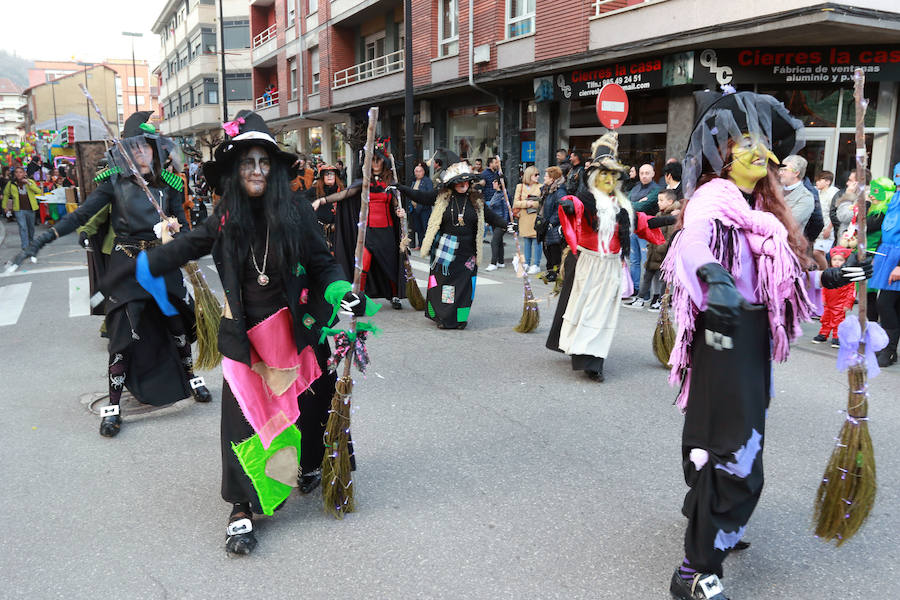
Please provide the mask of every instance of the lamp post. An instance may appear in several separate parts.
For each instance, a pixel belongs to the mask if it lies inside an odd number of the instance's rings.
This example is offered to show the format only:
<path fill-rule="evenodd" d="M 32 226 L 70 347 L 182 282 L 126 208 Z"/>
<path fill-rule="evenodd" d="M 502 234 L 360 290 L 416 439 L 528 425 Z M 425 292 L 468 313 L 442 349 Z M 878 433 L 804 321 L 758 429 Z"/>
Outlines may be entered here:
<path fill-rule="evenodd" d="M 53 101 L 54 119 L 54 126 L 56 131 L 59 131 L 58 121 L 57 108 L 55 94 L 55 88 L 58 83 L 56 80 L 52 80 L 47 83 L 51 86 L 52 97 Z"/>
<path fill-rule="evenodd" d="M 89 91 L 88 84 L 88 68 L 93 67 L 96 63 L 92 63 L 79 61 L 76 64 L 84 67 L 84 81 L 85 89 Z M 86 98 L 86 109 L 88 124 L 88 130 L 89 140 L 92 140 L 92 129 L 90 111 L 90 103 Z"/>
<path fill-rule="evenodd" d="M 221 78 L 222 100 L 224 122 L 229 120 L 227 101 L 226 68 L 225 59 L 224 21 L 223 10 L 224 0 L 219 0 L 219 28 L 221 43 L 221 47 L 219 48 L 221 60 Z"/>
<path fill-rule="evenodd" d="M 121 35 L 131 37 L 132 47 L 133 84 L 132 88 L 133 92 L 132 96 L 134 107 L 134 112 L 138 111 L 137 102 L 137 97 L 136 90 L 137 86 L 136 67 L 134 44 L 134 38 L 139 37 L 143 37 L 143 33 L 127 32 L 123 31 Z"/>

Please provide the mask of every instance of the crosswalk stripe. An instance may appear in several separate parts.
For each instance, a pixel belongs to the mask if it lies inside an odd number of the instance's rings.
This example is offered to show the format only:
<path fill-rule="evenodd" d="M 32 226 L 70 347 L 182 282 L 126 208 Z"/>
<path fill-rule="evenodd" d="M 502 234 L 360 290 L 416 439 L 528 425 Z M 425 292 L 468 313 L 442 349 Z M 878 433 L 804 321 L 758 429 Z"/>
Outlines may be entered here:
<path fill-rule="evenodd" d="M 414 270 L 422 271 L 429 273 L 430 271 L 429 264 L 410 259 L 410 264 Z M 479 274 L 477 281 L 477 285 L 495 285 L 502 284 L 502 282 L 485 277 Z M 417 279 L 420 285 L 427 286 L 427 280 L 424 281 Z"/>
<path fill-rule="evenodd" d="M 24 265 L 16 271 L 8 274 L 5 276 L 13 276 L 34 275 L 48 273 L 83 270 L 87 270 L 88 267 L 83 265 L 79 266 L 72 265 L 70 266 L 44 267 L 33 268 L 27 265 Z"/>
<path fill-rule="evenodd" d="M 86 276 L 82 277 L 69 277 L 69 317 L 87 316 L 90 314 L 89 283 L 89 278 Z"/>
<path fill-rule="evenodd" d="M 26 283 L 7 285 L 0 288 L 0 326 L 11 325 L 15 324 L 18 320 L 21 314 L 28 296 L 32 283 L 27 281 Z"/>

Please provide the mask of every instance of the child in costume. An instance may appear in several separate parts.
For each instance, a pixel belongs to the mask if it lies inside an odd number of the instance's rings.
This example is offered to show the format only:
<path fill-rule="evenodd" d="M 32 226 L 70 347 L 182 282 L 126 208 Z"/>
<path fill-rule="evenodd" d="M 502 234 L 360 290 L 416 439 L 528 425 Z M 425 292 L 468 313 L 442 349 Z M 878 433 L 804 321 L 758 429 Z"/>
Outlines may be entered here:
<path fill-rule="evenodd" d="M 900 163 L 894 166 L 893 181 L 896 190 L 886 205 L 880 225 L 881 237 L 874 260 L 873 286 L 880 290 L 877 298 L 878 310 L 882 325 L 888 336 L 888 345 L 878 353 L 878 365 L 885 368 L 896 363 L 898 359 L 897 349 L 900 338 Z"/>
<path fill-rule="evenodd" d="M 838 334 L 838 327 L 845 317 L 847 311 L 853 309 L 856 293 L 856 286 L 852 282 L 834 289 L 824 289 L 822 293 L 824 308 L 820 321 L 821 325 L 819 333 L 813 338 L 812 343 L 825 343 L 831 335 L 831 345 L 835 348 L 839 347 Z M 835 246 L 830 250 L 831 267 L 842 267 L 852 252 L 849 248 Z"/>
<path fill-rule="evenodd" d="M 136 276 L 146 288 L 154 289 L 161 277 L 188 261 L 211 253 L 225 291 L 225 307 L 218 334 L 218 347 L 224 356 L 221 434 L 223 499 L 232 505 L 226 532 L 226 551 L 231 554 L 248 554 L 258 545 L 252 521 L 254 513 L 271 515 L 297 486 L 305 494 L 318 487 L 324 448 L 323 435 L 336 377 L 326 366 L 331 350 L 321 330 L 332 323 L 340 305 L 360 316 L 375 309 L 352 292 L 341 268 L 330 253 L 313 210 L 305 196 L 290 190 L 289 170 L 296 156 L 280 150 L 261 117 L 251 111 L 241 111 L 234 122 L 224 124 L 230 136 L 215 152 L 215 163 L 203 166 L 211 184 L 222 196 L 213 215 L 192 231 L 139 257 Z"/>
<path fill-rule="evenodd" d="M 159 406 L 171 404 L 192 394 L 198 402 L 209 402 L 212 398 L 202 379 L 194 376 L 191 343 L 195 338 L 193 301 L 186 289 L 179 269 L 181 262 L 166 277 L 169 303 L 174 309 L 165 315 L 133 277 L 118 278 L 104 287 L 107 332 L 109 339 L 109 406 L 103 409 L 99 434 L 108 437 L 116 436 L 121 428 L 120 399 L 126 386 L 140 402 Z M 156 134 L 154 127 L 146 122 L 153 112 L 143 111 L 132 114 L 125 122 L 121 149 L 117 145 L 108 154 L 108 168 L 97 176 L 102 182 L 77 210 L 65 216 L 54 226 L 33 241 L 25 255 L 35 256 L 44 245 L 83 226 L 97 213 L 106 208 L 110 210 L 109 227 L 115 232 L 108 261 L 110 270 L 133 272 L 135 258 L 141 251 L 160 245 L 161 225 L 189 229 L 182 208 L 182 181 L 176 174 L 163 170 L 162 166 L 168 162 L 178 171 L 184 166 L 180 151 L 171 139 Z M 128 154 L 141 173 L 155 199 L 169 219 L 164 222 L 142 188 L 134 180 L 123 152 Z"/>
<path fill-rule="evenodd" d="M 773 97 L 744 91 L 721 96 L 712 92 L 697 92 L 699 114 L 686 155 L 683 182 L 686 200 L 681 213 L 681 228 L 672 241 L 661 270 L 672 291 L 672 306 L 679 329 L 671 356 L 671 383 L 682 385 L 675 404 L 685 413 L 682 441 L 683 471 L 689 489 L 681 510 L 688 519 L 684 544 L 684 557 L 670 580 L 670 594 L 681 600 L 727 600 L 720 580 L 723 560 L 729 552 L 747 547 L 742 538 L 763 489 L 762 451 L 765 441 L 765 419 L 771 391 L 772 360 L 787 360 L 790 341 L 801 333 L 800 324 L 811 317 L 812 306 L 806 293 L 806 242 L 785 202 L 777 176 L 778 157 L 793 154 L 803 145 L 798 134 L 803 126 Z M 838 287 L 865 277 L 871 266 L 848 262 L 843 268 L 832 267 L 816 276 L 824 287 Z"/>

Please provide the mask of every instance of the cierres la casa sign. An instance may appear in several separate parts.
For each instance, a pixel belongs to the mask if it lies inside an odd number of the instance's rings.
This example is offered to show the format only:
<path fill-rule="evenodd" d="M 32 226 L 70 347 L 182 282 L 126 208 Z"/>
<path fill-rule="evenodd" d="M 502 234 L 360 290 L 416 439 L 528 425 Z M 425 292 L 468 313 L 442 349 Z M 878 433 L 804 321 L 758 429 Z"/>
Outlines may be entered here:
<path fill-rule="evenodd" d="M 900 79 L 900 46 L 856 46 L 852 47 L 829 47 L 705 49 L 698 54 L 698 63 L 694 71 L 696 83 L 723 84 L 780 83 L 840 83 L 850 81 L 856 68 L 863 68 L 869 81 L 895 81 Z"/>

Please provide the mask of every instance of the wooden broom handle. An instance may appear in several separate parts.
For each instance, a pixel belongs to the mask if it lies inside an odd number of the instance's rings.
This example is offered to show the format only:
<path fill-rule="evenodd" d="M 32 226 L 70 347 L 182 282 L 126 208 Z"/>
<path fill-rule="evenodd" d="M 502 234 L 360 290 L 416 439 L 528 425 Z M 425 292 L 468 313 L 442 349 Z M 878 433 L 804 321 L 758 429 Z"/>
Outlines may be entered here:
<path fill-rule="evenodd" d="M 864 120 L 867 106 L 867 102 L 864 98 L 865 75 L 862 69 L 856 69 L 853 76 L 854 83 L 855 115 L 856 168 L 857 190 L 857 255 L 860 262 L 864 261 L 867 257 L 867 246 L 865 176 L 867 157 L 864 129 Z M 858 317 L 861 329 L 859 353 L 864 355 L 865 349 L 865 333 L 867 321 L 867 280 L 859 282 L 858 303 Z"/>

